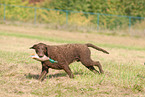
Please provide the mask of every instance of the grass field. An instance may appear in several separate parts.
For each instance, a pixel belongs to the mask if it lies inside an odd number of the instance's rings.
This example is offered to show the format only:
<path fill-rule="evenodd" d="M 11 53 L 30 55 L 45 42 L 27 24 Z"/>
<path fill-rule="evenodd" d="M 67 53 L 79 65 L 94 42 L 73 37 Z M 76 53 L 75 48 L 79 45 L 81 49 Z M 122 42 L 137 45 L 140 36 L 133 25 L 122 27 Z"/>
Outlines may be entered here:
<path fill-rule="evenodd" d="M 128 97 L 145 97 L 145 38 L 140 38 L 125 36 L 127 37 L 115 36 L 101 35 L 93 33 L 88 33 L 70 32 L 62 31 L 47 29 L 36 27 L 25 27 L 8 25 L 0 24 L 0 88 L 0 97 L 47 97 L 45 96 L 54 97 L 97 97 L 95 96 L 104 97 L 119 97 L 123 96 Z M 39 42 L 43 42 L 49 44 L 56 45 L 68 43 L 86 43 L 90 42 L 105 49 L 111 53 L 108 55 L 90 48 L 92 53 L 92 60 L 99 60 L 102 64 L 105 74 L 101 75 L 96 75 L 87 69 L 80 63 L 76 62 L 70 65 L 75 77 L 74 79 L 69 79 L 68 75 L 64 71 L 60 70 L 56 70 L 50 69 L 49 73 L 43 82 L 39 82 L 37 79 L 41 71 L 41 66 L 40 62 L 38 62 L 30 58 L 30 54 L 34 53 L 34 51 L 29 49 L 32 45 Z"/>

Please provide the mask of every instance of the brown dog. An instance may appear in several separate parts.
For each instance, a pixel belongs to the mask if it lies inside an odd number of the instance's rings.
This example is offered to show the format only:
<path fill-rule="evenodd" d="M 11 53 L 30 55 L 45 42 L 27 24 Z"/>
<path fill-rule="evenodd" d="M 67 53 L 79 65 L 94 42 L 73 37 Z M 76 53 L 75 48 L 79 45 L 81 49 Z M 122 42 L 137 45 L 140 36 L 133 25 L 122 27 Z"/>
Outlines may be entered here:
<path fill-rule="evenodd" d="M 91 47 L 95 49 L 103 52 L 109 54 L 107 51 L 94 45 L 89 43 L 87 44 L 72 44 L 60 45 L 52 46 L 41 43 L 37 43 L 39 44 L 32 45 L 34 46 L 29 49 L 35 49 L 35 50 L 39 57 L 43 57 L 45 55 L 52 59 L 56 60 L 57 61 L 59 62 L 57 63 L 52 63 L 48 61 L 42 62 L 41 61 L 42 65 L 42 71 L 40 77 L 39 75 L 39 80 L 41 80 L 42 81 L 48 72 L 49 67 L 50 68 L 55 69 L 62 69 L 68 74 L 70 78 L 72 78 L 74 77 L 70 68 L 69 69 L 69 64 L 75 61 L 79 61 L 86 67 L 90 70 L 94 72 L 95 73 L 104 73 L 104 72 L 100 63 L 98 62 L 100 61 L 93 61 L 91 58 L 91 53 L 88 47 Z M 97 66 L 99 69 L 99 71 L 98 71 L 92 66 Z"/>

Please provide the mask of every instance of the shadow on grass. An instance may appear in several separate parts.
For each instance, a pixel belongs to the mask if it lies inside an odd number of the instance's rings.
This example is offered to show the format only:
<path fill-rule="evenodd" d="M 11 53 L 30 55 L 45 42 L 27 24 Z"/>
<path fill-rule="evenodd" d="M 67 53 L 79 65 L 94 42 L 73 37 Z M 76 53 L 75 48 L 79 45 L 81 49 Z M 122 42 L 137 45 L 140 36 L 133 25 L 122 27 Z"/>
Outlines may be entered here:
<path fill-rule="evenodd" d="M 39 75 L 38 74 L 34 74 L 28 73 L 30 74 L 25 74 L 25 77 L 28 79 L 38 79 L 39 77 Z"/>
<path fill-rule="evenodd" d="M 67 73 L 57 73 L 55 74 L 47 74 L 49 75 L 45 77 L 48 78 L 50 79 L 53 78 L 63 77 L 67 76 Z M 28 73 L 30 74 L 25 74 L 25 77 L 28 79 L 38 79 L 39 77 L 39 75 L 38 74 L 34 74 Z M 83 75 L 83 72 L 77 72 L 73 73 L 75 75 L 73 76 L 78 75 Z"/>

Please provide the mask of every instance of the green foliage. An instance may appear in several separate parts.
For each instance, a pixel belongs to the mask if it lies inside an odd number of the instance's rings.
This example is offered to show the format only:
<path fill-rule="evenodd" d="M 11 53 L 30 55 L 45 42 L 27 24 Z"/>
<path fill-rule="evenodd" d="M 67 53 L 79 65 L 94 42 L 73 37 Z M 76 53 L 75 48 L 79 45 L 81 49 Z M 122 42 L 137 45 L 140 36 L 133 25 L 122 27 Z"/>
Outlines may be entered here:
<path fill-rule="evenodd" d="M 110 30 L 119 29 L 127 29 L 127 28 L 129 24 L 129 18 L 127 17 L 107 16 L 105 15 L 100 15 L 99 20 L 97 15 L 91 16 L 93 15 L 86 14 L 69 12 L 67 15 L 66 10 L 85 12 L 100 13 L 104 14 L 121 15 L 130 16 L 141 17 L 145 17 L 145 11 L 144 13 L 145 5 L 145 1 L 143 0 L 135 1 L 137 0 L 127 0 L 129 1 L 121 0 L 46 0 L 40 3 L 33 4 L 32 2 L 30 5 L 29 0 L 1 0 L 0 2 L 1 4 L 16 5 L 20 5 L 18 6 L 6 6 L 5 11 L 5 18 L 6 20 L 17 21 L 30 22 L 45 23 L 49 23 L 59 25 L 63 25 L 67 23 L 79 27 L 83 26 L 84 27 L 91 27 L 95 29 L 95 28 L 98 24 L 102 26 L 99 26 L 100 29 L 112 29 Z M 3 19 L 4 17 L 4 5 L 0 5 L 0 18 Z M 139 21 L 141 21 L 141 19 L 136 19 L 132 18 L 131 21 L 132 25 Z M 43 9 L 35 9 L 34 7 L 42 8 L 55 9 L 64 10 L 62 11 L 51 10 Z M 34 8 L 23 7 L 19 7 L 21 6 L 27 6 L 32 7 Z"/>
<path fill-rule="evenodd" d="M 145 1 L 143 0 L 138 1 L 134 0 L 127 0 L 129 1 L 121 0 L 50 0 L 46 1 L 42 3 L 42 7 L 56 9 L 70 10 L 77 11 L 96 12 L 95 13 L 113 14 L 120 15 L 128 15 L 144 17 L 145 15 L 145 13 L 143 9 L 145 9 Z"/>

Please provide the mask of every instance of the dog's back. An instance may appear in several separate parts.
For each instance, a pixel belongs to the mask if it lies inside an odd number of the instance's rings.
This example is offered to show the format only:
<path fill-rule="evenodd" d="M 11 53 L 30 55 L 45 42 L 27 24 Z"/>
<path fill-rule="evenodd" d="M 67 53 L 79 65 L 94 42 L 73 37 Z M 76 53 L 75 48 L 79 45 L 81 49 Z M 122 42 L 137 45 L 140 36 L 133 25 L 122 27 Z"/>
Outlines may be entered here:
<path fill-rule="evenodd" d="M 77 62 L 79 59 L 80 55 L 87 53 L 89 49 L 88 48 L 85 44 L 67 44 L 63 45 L 51 46 L 49 44 L 48 49 L 48 56 L 53 59 L 58 61 L 59 62 L 64 62 L 64 61 L 68 63 L 69 64 L 76 60 Z"/>

